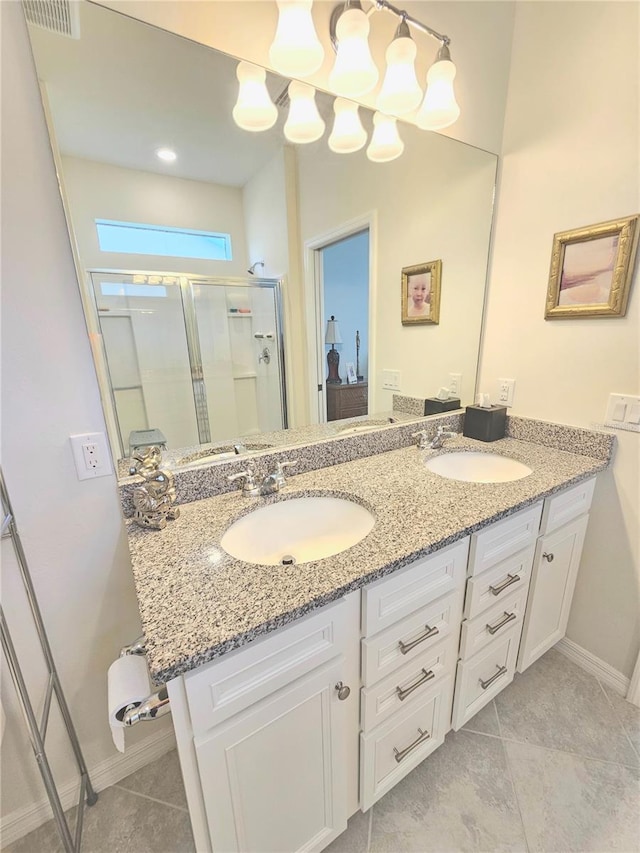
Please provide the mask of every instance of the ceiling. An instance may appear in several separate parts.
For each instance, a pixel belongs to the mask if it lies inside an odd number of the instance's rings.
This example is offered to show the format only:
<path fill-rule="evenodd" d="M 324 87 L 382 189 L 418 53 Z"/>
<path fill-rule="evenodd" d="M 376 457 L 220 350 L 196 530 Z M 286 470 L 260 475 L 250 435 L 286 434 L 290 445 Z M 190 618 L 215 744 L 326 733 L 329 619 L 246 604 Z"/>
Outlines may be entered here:
<path fill-rule="evenodd" d="M 282 147 L 283 110 L 272 130 L 256 134 L 240 130 L 231 119 L 237 93 L 236 60 L 217 51 L 87 2 L 80 2 L 80 39 L 76 40 L 30 25 L 29 29 L 39 78 L 45 86 L 61 154 L 145 171 L 232 186 L 242 186 Z M 274 101 L 287 85 L 287 81 L 269 73 L 267 84 Z M 174 148 L 179 158 L 173 163 L 165 164 L 154 153 L 160 147 Z"/>

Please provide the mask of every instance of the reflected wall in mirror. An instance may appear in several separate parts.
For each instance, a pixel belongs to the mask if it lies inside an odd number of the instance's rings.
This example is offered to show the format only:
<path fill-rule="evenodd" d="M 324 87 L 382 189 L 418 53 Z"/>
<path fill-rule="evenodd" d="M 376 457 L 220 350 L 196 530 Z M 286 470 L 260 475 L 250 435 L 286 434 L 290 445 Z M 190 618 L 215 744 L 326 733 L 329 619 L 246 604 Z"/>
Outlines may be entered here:
<path fill-rule="evenodd" d="M 354 389 L 365 411 L 346 408 L 342 416 L 365 414 L 384 423 L 393 406 L 388 372 L 399 375 L 399 392 L 419 397 L 434 396 L 453 373 L 462 375 L 461 400 L 470 403 L 475 389 L 497 156 L 411 125 L 399 125 L 406 151 L 393 163 L 371 163 L 364 152 L 336 155 L 326 146 L 333 116 L 333 97 L 319 92 L 317 101 L 328 128 L 321 140 L 305 146 L 284 144 L 287 80 L 267 74 L 270 95 L 281 104 L 276 125 L 265 133 L 247 133 L 233 124 L 232 111 L 237 92 L 236 59 L 96 5 L 80 3 L 80 38 L 76 40 L 30 25 L 30 35 L 57 162 L 114 456 L 127 455 L 130 432 L 159 429 L 171 447 L 222 442 L 261 446 L 260 436 L 289 425 L 291 443 L 309 438 L 305 427 L 327 420 L 327 351 L 337 350 L 339 385 L 346 385 L 348 364 L 361 378 Z M 439 325 L 402 326 L 399 295 L 401 268 L 437 259 L 443 261 Z M 358 268 L 347 252 L 336 251 L 332 282 L 323 279 L 325 251 L 366 233 L 368 260 Z M 341 343 L 325 343 L 327 322 L 333 314 L 344 332 Z M 163 147 L 176 152 L 173 162 L 156 156 Z M 372 117 L 361 109 L 368 134 Z"/>

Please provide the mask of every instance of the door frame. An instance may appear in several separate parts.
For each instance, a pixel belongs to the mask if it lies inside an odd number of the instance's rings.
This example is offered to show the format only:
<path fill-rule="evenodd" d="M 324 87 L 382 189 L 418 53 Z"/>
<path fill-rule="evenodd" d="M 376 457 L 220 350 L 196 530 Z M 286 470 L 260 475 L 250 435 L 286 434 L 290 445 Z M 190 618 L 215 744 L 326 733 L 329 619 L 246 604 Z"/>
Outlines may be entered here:
<path fill-rule="evenodd" d="M 376 376 L 376 359 L 375 350 L 377 319 L 376 297 L 377 293 L 377 210 L 372 210 L 339 225 L 304 242 L 303 253 L 306 328 L 310 331 L 307 337 L 307 349 L 309 404 L 312 423 L 326 423 L 325 355 L 323 327 L 324 309 L 321 260 L 321 250 L 335 243 L 367 230 L 369 234 L 368 340 L 368 413 L 372 410 L 373 392 L 372 378 Z"/>

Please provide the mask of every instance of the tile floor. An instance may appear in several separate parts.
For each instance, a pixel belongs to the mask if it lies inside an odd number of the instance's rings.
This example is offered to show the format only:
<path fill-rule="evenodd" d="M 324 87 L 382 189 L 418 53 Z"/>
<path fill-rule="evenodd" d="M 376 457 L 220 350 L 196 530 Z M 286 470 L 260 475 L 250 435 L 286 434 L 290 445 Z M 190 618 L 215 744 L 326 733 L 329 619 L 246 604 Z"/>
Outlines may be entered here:
<path fill-rule="evenodd" d="M 353 816 L 346 831 L 326 850 L 332 853 L 417 853 L 453 851 L 525 851 L 551 853 L 578 851 L 635 853 L 640 850 L 640 711 L 554 650 L 550 651 L 458 732 L 451 732 L 442 746 L 366 813 Z M 194 849 L 176 755 L 174 751 L 101 793 L 97 805 L 86 811 L 82 853 L 191 853 Z M 62 849 L 52 821 L 5 849 L 5 853 L 56 853 Z"/>

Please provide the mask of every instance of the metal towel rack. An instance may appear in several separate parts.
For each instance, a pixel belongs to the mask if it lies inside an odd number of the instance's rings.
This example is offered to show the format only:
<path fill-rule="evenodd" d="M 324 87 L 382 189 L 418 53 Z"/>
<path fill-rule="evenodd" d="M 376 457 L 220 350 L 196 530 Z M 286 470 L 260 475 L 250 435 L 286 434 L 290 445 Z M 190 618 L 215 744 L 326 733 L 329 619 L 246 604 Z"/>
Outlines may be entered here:
<path fill-rule="evenodd" d="M 83 800 L 90 806 L 96 803 L 98 796 L 93 789 L 56 669 L 26 560 L 1 470 L 0 471 L 0 490 L 2 510 L 1 539 L 11 539 L 49 675 L 40 724 L 37 720 L 3 611 L 0 605 L 0 622 L 2 646 L 18 696 L 22 712 L 29 731 L 31 744 L 38 767 L 40 771 L 66 853 L 80 853 L 84 811 Z M 80 775 L 80 789 L 75 830 L 73 838 L 62 806 L 45 749 L 45 742 L 52 698 L 55 694 L 75 757 Z"/>

